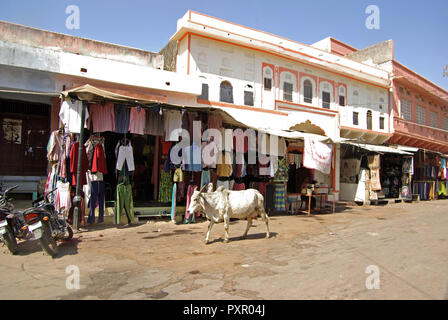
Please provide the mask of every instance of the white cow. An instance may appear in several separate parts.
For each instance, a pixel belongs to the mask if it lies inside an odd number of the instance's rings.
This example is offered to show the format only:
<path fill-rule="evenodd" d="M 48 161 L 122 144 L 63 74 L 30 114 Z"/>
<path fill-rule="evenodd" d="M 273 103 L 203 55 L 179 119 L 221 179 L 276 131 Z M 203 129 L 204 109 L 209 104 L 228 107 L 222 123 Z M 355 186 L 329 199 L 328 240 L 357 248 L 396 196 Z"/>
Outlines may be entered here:
<path fill-rule="evenodd" d="M 258 190 L 252 189 L 237 191 L 229 191 L 220 186 L 215 192 L 211 192 L 212 188 L 208 187 L 208 192 L 203 192 L 208 185 L 204 185 L 199 191 L 195 187 L 188 210 L 189 214 L 202 211 L 206 214 L 210 221 L 205 241 L 208 244 L 211 231 L 213 224 L 224 220 L 225 234 L 225 241 L 227 244 L 229 237 L 228 231 L 230 218 L 247 219 L 247 227 L 245 232 L 243 238 L 247 236 L 248 231 L 252 224 L 252 220 L 260 215 L 265 223 L 267 228 L 266 239 L 270 236 L 268 223 L 269 219 L 264 209 L 264 199 L 262 195 Z"/>

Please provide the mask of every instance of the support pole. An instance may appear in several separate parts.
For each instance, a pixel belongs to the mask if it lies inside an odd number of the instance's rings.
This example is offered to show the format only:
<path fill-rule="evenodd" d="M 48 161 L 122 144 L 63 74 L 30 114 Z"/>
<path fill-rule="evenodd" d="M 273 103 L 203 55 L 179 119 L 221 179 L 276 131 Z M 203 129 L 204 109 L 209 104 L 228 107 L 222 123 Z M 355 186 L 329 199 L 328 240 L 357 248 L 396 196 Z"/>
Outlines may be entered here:
<path fill-rule="evenodd" d="M 82 199 L 81 195 L 82 185 L 81 181 L 82 181 L 81 177 L 82 169 L 82 157 L 83 147 L 84 133 L 85 113 L 87 101 L 82 101 L 81 122 L 80 134 L 79 139 L 78 160 L 77 173 L 77 177 L 76 194 L 73 200 L 74 206 L 75 206 L 74 210 L 73 221 L 73 230 L 79 230 L 78 220 L 79 214 L 84 214 L 81 211 L 81 207 Z"/>

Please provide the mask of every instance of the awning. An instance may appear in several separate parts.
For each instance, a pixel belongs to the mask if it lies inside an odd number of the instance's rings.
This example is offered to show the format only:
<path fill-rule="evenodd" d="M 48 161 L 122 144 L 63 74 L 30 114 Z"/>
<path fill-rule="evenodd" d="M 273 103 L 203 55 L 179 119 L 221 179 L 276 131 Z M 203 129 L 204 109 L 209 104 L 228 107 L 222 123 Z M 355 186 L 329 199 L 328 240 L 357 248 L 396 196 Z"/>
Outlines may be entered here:
<path fill-rule="evenodd" d="M 380 153 L 389 153 L 407 155 L 413 155 L 412 153 L 397 149 L 391 147 L 374 145 L 351 142 L 345 141 L 347 142 L 343 142 L 343 144 L 353 145 L 366 150 L 375 152 Z"/>
<path fill-rule="evenodd" d="M 156 99 L 142 98 L 137 96 L 133 97 L 105 90 L 87 84 L 82 86 L 61 92 L 63 96 L 77 97 L 79 101 L 80 100 L 85 100 L 91 102 L 99 102 L 104 100 L 108 100 L 120 102 L 126 102 L 146 104 L 151 103 L 162 103 L 165 101 L 159 101 Z"/>
<path fill-rule="evenodd" d="M 268 113 L 249 110 L 241 110 L 236 108 L 213 106 L 218 110 L 225 112 L 228 116 L 244 127 L 263 132 L 267 134 L 293 140 L 304 140 L 305 137 L 310 137 L 321 142 L 330 143 L 335 143 L 329 137 L 321 135 L 298 131 L 287 130 L 284 128 L 288 128 L 292 127 L 288 123 L 289 118 L 286 116 L 273 113 Z"/>
<path fill-rule="evenodd" d="M 198 110 L 211 112 L 219 114 L 222 118 L 224 123 L 235 126 L 244 128 L 246 126 L 242 123 L 223 110 L 208 107 L 198 107 L 170 104 L 160 101 L 155 97 L 151 99 L 153 95 L 149 95 L 145 98 L 144 94 L 138 93 L 134 96 L 125 95 L 103 89 L 87 84 L 82 86 L 61 92 L 63 96 L 75 97 L 79 100 L 86 100 L 90 102 L 99 102 L 107 100 L 118 102 L 126 102 L 140 104 L 148 104 L 152 106 L 157 106 L 168 109 L 172 108 L 175 109 L 180 109 L 192 111 L 198 111 Z"/>
<path fill-rule="evenodd" d="M 34 91 L 22 90 L 4 89 L 0 89 L 0 93 L 7 93 L 22 94 L 37 95 L 53 97 L 57 97 L 61 94 L 60 93 L 56 92 L 42 92 Z"/>

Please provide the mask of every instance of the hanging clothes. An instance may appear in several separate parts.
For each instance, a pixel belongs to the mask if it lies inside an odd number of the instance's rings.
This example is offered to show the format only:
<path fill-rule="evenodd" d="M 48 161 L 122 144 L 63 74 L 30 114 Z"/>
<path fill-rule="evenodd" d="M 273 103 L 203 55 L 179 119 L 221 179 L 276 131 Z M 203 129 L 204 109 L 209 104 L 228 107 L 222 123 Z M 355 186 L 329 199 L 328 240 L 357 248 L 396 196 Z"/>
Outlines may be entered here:
<path fill-rule="evenodd" d="M 165 172 L 163 169 L 160 173 L 159 192 L 158 201 L 162 203 L 167 203 L 171 202 L 172 198 L 172 187 L 173 183 L 170 172 Z"/>
<path fill-rule="evenodd" d="M 119 104 L 115 104 L 114 107 L 115 130 L 113 130 L 117 133 L 119 133 L 124 134 L 128 132 L 130 119 L 130 109 L 125 106 L 126 105 Z"/>
<path fill-rule="evenodd" d="M 70 171 L 72 175 L 72 185 L 75 186 L 77 185 L 77 180 L 78 160 L 79 146 L 79 142 L 75 142 L 72 146 L 70 153 Z M 89 164 L 85 148 L 86 147 L 82 146 L 81 163 L 81 180 L 80 182 L 82 187 L 86 182 L 86 177 L 85 175 L 88 169 L 89 165 Z"/>
<path fill-rule="evenodd" d="M 274 204 L 275 210 L 280 211 L 286 211 L 287 206 L 286 205 L 286 192 L 285 187 L 283 183 L 279 184 L 275 184 Z"/>
<path fill-rule="evenodd" d="M 136 106 L 131 108 L 130 111 L 129 132 L 135 134 L 144 135 L 144 133 L 146 122 L 146 113 L 145 109 L 140 106 Z"/>
<path fill-rule="evenodd" d="M 108 173 L 107 166 L 104 149 L 102 144 L 98 144 L 95 146 L 94 155 L 92 161 L 92 166 L 91 170 L 93 174 L 99 172 L 103 174 L 107 174 Z"/>
<path fill-rule="evenodd" d="M 182 127 L 182 115 L 180 111 L 173 110 L 169 110 L 164 113 L 164 117 L 163 119 L 164 123 L 165 141 L 179 141 L 180 131 Z"/>
<path fill-rule="evenodd" d="M 217 162 L 218 150 L 217 143 L 214 141 L 208 142 L 204 141 L 201 146 L 202 152 L 202 168 L 216 168 Z"/>
<path fill-rule="evenodd" d="M 231 154 L 228 152 L 223 152 L 219 154 L 220 160 L 218 164 L 217 165 L 217 173 L 218 177 L 230 177 L 232 174 L 232 163 Z"/>
<path fill-rule="evenodd" d="M 122 141 L 119 141 L 115 149 L 116 154 L 117 158 L 116 167 L 117 171 L 122 169 L 125 162 L 129 171 L 135 171 L 135 166 L 134 162 L 133 149 L 131 143 L 127 140 L 128 144 L 123 146 Z"/>
<path fill-rule="evenodd" d="M 63 144 L 64 134 L 62 133 L 58 130 L 51 132 L 50 138 L 47 145 L 47 160 L 50 161 L 58 161 L 62 152 L 63 152 Z"/>
<path fill-rule="evenodd" d="M 201 188 L 205 185 L 209 184 L 211 181 L 210 171 L 208 170 L 203 170 L 201 174 L 201 181 L 200 188 Z"/>
<path fill-rule="evenodd" d="M 95 223 L 95 210 L 97 206 L 99 209 L 99 213 L 98 222 L 100 223 L 104 221 L 104 207 L 105 203 L 104 192 L 104 181 L 97 180 L 99 181 L 90 181 L 90 193 L 91 191 L 90 200 L 90 207 L 88 219 L 88 223 L 92 224 Z"/>
<path fill-rule="evenodd" d="M 99 136 L 95 135 L 91 135 L 88 139 L 84 145 L 86 149 L 87 156 L 89 163 L 89 167 L 91 167 L 94 154 L 95 148 L 98 143 L 102 143 L 104 149 L 104 137 Z"/>
<path fill-rule="evenodd" d="M 159 113 L 158 109 L 153 109 L 151 110 L 147 110 L 146 115 L 145 130 L 145 134 L 149 134 L 155 136 L 163 136 L 164 132 L 164 129 L 163 116 Z"/>
<path fill-rule="evenodd" d="M 172 195 L 171 212 L 171 219 L 174 223 L 176 220 L 176 202 L 177 198 L 176 194 L 177 188 L 177 183 L 174 183 L 173 186 Z"/>
<path fill-rule="evenodd" d="M 110 102 L 107 102 L 103 104 L 99 103 L 91 104 L 90 107 L 90 121 L 92 124 L 93 129 L 92 131 L 93 133 L 110 131 L 110 132 L 114 132 L 115 128 L 115 117 L 114 104 Z"/>
<path fill-rule="evenodd" d="M 68 214 L 69 211 L 71 207 L 70 186 L 70 182 L 64 183 L 62 181 L 58 181 L 56 185 L 57 190 L 55 192 L 54 200 L 54 204 L 56 211 L 60 213 L 64 213 Z"/>
<path fill-rule="evenodd" d="M 128 223 L 132 223 L 134 219 L 134 209 L 132 193 L 132 188 L 130 184 L 123 184 L 121 183 L 117 185 L 116 198 L 116 207 L 115 218 L 116 224 L 120 224 L 120 219 L 122 214 L 123 208 L 125 211 L 128 219 Z"/>
<path fill-rule="evenodd" d="M 80 133 L 81 125 L 81 114 L 83 106 L 82 101 L 69 99 L 63 102 L 60 108 L 59 116 L 61 121 L 65 127 L 65 131 L 71 133 Z M 84 127 L 87 128 L 87 122 L 89 115 L 87 108 L 85 110 L 85 120 Z"/>

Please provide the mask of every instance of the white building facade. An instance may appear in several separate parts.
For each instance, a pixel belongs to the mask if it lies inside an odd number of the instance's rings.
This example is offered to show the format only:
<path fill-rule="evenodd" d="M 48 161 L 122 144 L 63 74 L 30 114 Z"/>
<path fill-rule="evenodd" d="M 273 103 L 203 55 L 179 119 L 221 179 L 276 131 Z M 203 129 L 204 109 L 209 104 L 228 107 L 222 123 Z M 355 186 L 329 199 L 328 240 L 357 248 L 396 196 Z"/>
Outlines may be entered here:
<path fill-rule="evenodd" d="M 176 32 L 170 40 L 177 43 L 176 62 L 176 73 L 198 76 L 202 82 L 202 94 L 196 100 L 196 105 L 206 105 L 223 109 L 237 119 L 253 127 L 289 130 L 293 129 L 327 136 L 335 143 L 333 149 L 333 169 L 330 177 L 322 175 L 316 171 L 316 179 L 331 185 L 336 194 L 339 192 L 339 180 L 340 138 L 344 137 L 370 143 L 382 143 L 390 137 L 389 98 L 390 80 L 386 71 L 339 56 L 320 49 L 192 11 L 188 11 L 178 22 Z"/>

